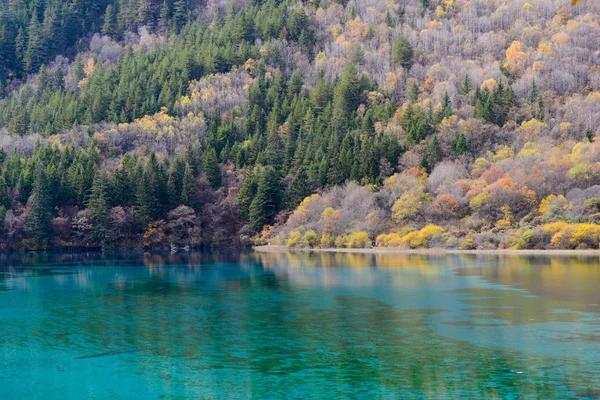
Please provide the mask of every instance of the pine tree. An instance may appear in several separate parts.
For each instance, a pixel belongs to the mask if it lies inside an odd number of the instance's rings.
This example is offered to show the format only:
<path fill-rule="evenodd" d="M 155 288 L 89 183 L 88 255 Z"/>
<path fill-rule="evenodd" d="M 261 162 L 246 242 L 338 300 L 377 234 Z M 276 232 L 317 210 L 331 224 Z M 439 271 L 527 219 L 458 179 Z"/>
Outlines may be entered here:
<path fill-rule="evenodd" d="M 62 11 L 62 7 L 46 7 L 44 15 L 42 29 L 42 33 L 46 47 L 46 51 L 48 56 L 61 53 L 65 50 L 66 44 L 66 38 L 64 30 Z"/>
<path fill-rule="evenodd" d="M 389 11 L 386 11 L 385 20 L 386 25 L 391 28 L 395 25 L 391 15 Z"/>
<path fill-rule="evenodd" d="M 212 188 L 215 189 L 219 188 L 221 185 L 222 176 L 217 156 L 214 148 L 210 147 L 204 154 L 203 166 L 203 170 Z"/>
<path fill-rule="evenodd" d="M 530 90 L 529 99 L 530 104 L 534 104 L 538 101 L 539 95 L 538 88 L 537 90 L 537 85 L 535 79 L 531 81 L 532 82 Z"/>
<path fill-rule="evenodd" d="M 251 171 L 246 173 L 238 197 L 238 208 L 240 215 L 244 220 L 248 220 L 249 216 L 250 207 L 255 196 L 256 196 L 257 186 L 257 180 L 253 172 Z"/>
<path fill-rule="evenodd" d="M 49 191 L 45 166 L 38 162 L 35 169 L 35 177 L 31 194 L 28 201 L 27 226 L 27 230 L 33 238 L 35 248 L 44 249 L 48 246 L 48 242 L 50 238 L 51 230 L 52 208 L 50 202 L 51 197 Z"/>
<path fill-rule="evenodd" d="M 109 206 L 108 185 L 109 187 L 108 177 L 106 171 L 97 171 L 94 178 L 90 195 L 87 204 L 92 225 L 92 230 L 95 240 L 103 247 L 108 244 L 110 237 L 110 230 L 108 229 L 109 219 Z"/>
<path fill-rule="evenodd" d="M 181 204 L 197 209 L 197 202 L 198 198 L 197 193 L 197 189 L 195 184 L 191 167 L 186 163 L 182 182 L 181 197 Z"/>
<path fill-rule="evenodd" d="M 182 192 L 183 184 L 183 180 L 185 172 L 187 166 L 182 159 L 178 157 L 172 163 L 169 171 L 167 185 L 168 188 L 170 209 L 173 209 L 182 204 L 181 196 Z M 193 176 L 193 169 L 192 172 L 192 178 Z"/>
<path fill-rule="evenodd" d="M 420 90 L 416 82 L 413 82 L 410 88 L 409 93 L 409 98 L 410 102 L 415 103 L 418 101 L 418 97 L 420 93 Z"/>
<path fill-rule="evenodd" d="M 173 18 L 174 24 L 177 29 L 181 29 L 187 21 L 188 7 L 188 0 L 175 0 L 173 4 Z"/>
<path fill-rule="evenodd" d="M 594 142 L 594 136 L 592 131 L 590 127 L 589 126 L 585 129 L 584 133 L 584 137 L 587 138 L 590 143 Z"/>
<path fill-rule="evenodd" d="M 278 175 L 272 167 L 265 167 L 258 176 L 257 189 L 256 195 L 250 206 L 249 217 L 249 223 L 252 230 L 257 231 L 261 229 L 265 225 L 270 223 L 279 209 L 281 198 L 281 190 Z"/>
<path fill-rule="evenodd" d="M 460 94 L 465 95 L 467 95 L 470 91 L 471 90 L 472 82 L 470 77 L 467 73 L 461 83 L 460 90 Z"/>
<path fill-rule="evenodd" d="M 15 54 L 16 72 L 18 77 L 25 71 L 26 67 L 26 62 L 27 44 L 28 40 L 25 32 L 21 26 L 18 32 L 15 43 Z"/>
<path fill-rule="evenodd" d="M 543 121 L 544 119 L 544 106 L 543 99 L 541 95 L 538 96 L 537 105 L 537 114 L 536 118 L 540 121 Z"/>
<path fill-rule="evenodd" d="M 28 44 L 25 56 L 25 70 L 29 73 L 36 73 L 40 67 L 44 62 L 47 56 L 46 51 L 47 49 L 45 41 L 41 31 L 40 25 L 35 15 L 34 15 L 31 20 L 28 30 Z"/>
<path fill-rule="evenodd" d="M 169 5 L 166 0 L 163 3 L 159 16 L 158 25 L 159 32 L 164 33 L 168 31 L 170 19 L 169 20 L 170 14 L 170 10 Z"/>
<path fill-rule="evenodd" d="M 64 89 L 64 80 L 63 71 L 62 67 L 59 65 L 57 65 L 51 79 L 53 88 L 61 93 Z"/>
<path fill-rule="evenodd" d="M 451 146 L 456 155 L 460 155 L 465 154 L 468 150 L 468 144 L 466 138 L 463 133 L 460 133 L 457 139 L 452 142 L 452 146 Z"/>
<path fill-rule="evenodd" d="M 158 207 L 158 200 L 156 196 L 157 188 L 157 174 L 158 166 L 155 155 L 153 152 L 144 168 L 138 168 L 136 179 L 137 179 L 136 202 L 135 206 L 136 218 L 143 227 L 156 218 Z"/>
<path fill-rule="evenodd" d="M 442 152 L 440 144 L 436 136 L 435 136 L 427 141 L 425 151 L 421 159 L 420 164 L 420 168 L 424 168 L 427 172 L 431 172 L 437 162 L 441 160 L 442 156 Z"/>
<path fill-rule="evenodd" d="M 105 12 L 104 18 L 104 22 L 102 28 L 102 33 L 109 36 L 113 37 L 116 35 L 118 27 L 117 20 L 117 14 L 116 10 L 112 5 L 108 5 Z"/>
<path fill-rule="evenodd" d="M 451 116 L 453 114 L 452 105 L 450 98 L 447 91 L 446 91 L 443 98 L 442 107 L 442 113 L 443 117 L 447 118 Z"/>
<path fill-rule="evenodd" d="M 295 208 L 308 196 L 312 193 L 312 189 L 309 180 L 306 170 L 303 164 L 299 169 L 295 175 L 290 185 L 288 199 L 289 197 L 289 202 L 287 206 L 291 208 Z"/>
<path fill-rule="evenodd" d="M 350 64 L 346 69 L 339 84 L 335 90 L 333 104 L 333 113 L 331 123 L 332 128 L 336 134 L 343 135 L 347 131 L 350 115 L 356 110 L 360 103 L 360 82 L 358 78 L 356 69 L 354 65 Z"/>
<path fill-rule="evenodd" d="M 401 66 L 406 70 L 410 70 L 413 64 L 414 51 L 412 46 L 409 41 L 405 37 L 401 35 L 394 44 L 393 51 L 393 62 Z"/>

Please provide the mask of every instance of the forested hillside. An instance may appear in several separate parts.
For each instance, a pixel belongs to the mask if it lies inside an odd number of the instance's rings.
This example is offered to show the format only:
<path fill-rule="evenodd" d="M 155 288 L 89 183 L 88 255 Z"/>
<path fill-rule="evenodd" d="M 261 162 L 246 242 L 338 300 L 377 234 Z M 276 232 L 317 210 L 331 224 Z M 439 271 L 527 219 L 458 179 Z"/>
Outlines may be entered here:
<path fill-rule="evenodd" d="M 597 1 L 495 0 L 298 1 L 140 0 L 11 0 L 0 5 L 0 245 L 2 249 L 91 248 L 210 246 L 271 242 L 297 247 L 366 247 L 376 239 L 378 246 L 406 248 L 437 247 L 470 249 L 505 248 L 599 248 L 600 228 L 600 142 L 596 142 L 600 117 L 600 5 Z"/>

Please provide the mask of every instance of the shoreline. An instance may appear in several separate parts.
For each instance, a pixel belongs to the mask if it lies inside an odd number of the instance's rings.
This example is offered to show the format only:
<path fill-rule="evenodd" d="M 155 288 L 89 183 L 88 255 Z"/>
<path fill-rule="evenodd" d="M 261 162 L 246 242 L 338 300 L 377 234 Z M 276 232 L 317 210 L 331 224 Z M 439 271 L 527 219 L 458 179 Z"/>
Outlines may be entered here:
<path fill-rule="evenodd" d="M 556 256 L 571 256 L 575 255 L 582 256 L 600 256 L 600 250 L 595 250 L 591 249 L 585 250 L 512 250 L 508 249 L 504 250 L 500 249 L 496 250 L 464 250 L 442 249 L 413 249 L 413 250 L 389 248 L 367 248 L 363 249 L 355 248 L 315 248 L 311 249 L 301 248 L 289 248 L 283 245 L 262 245 L 252 247 L 253 251 L 264 253 L 286 253 L 290 252 L 303 253 L 338 253 L 371 254 L 402 255 L 533 255 Z"/>

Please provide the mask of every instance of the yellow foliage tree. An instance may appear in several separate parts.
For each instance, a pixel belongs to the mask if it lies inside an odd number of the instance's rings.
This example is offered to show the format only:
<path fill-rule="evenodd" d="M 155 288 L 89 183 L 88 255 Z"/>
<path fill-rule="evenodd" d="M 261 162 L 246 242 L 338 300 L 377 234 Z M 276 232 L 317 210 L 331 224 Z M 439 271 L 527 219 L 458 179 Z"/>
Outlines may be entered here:
<path fill-rule="evenodd" d="M 513 41 L 506 51 L 506 56 L 508 67 L 513 73 L 517 74 L 521 74 L 524 70 L 528 57 L 524 50 L 521 42 L 517 41 Z"/>
<path fill-rule="evenodd" d="M 358 231 L 351 234 L 348 239 L 347 246 L 351 248 L 366 248 L 371 247 L 371 242 L 369 236 L 366 232 L 362 231 Z"/>
<path fill-rule="evenodd" d="M 423 204 L 422 197 L 420 193 L 416 193 L 410 192 L 402 195 L 394 204 L 392 208 L 392 217 L 395 222 L 400 225 L 405 223 L 416 216 Z"/>

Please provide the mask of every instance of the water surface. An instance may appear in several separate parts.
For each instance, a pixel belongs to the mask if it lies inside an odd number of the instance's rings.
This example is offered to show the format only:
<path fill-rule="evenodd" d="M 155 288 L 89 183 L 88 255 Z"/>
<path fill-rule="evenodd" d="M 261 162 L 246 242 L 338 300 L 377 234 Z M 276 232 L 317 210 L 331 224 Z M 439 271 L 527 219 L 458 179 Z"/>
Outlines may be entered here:
<path fill-rule="evenodd" d="M 413 255 L 202 253 L 177 255 L 96 253 L 92 254 L 43 254 L 0 256 L 0 398 L 5 399 L 202 399 L 351 398 L 355 399 L 434 398 L 600 398 L 600 261 L 599 257 L 491 255 Z"/>

